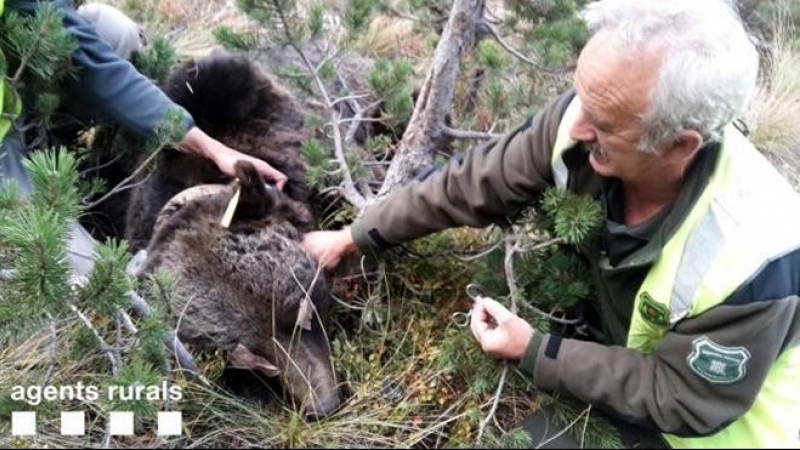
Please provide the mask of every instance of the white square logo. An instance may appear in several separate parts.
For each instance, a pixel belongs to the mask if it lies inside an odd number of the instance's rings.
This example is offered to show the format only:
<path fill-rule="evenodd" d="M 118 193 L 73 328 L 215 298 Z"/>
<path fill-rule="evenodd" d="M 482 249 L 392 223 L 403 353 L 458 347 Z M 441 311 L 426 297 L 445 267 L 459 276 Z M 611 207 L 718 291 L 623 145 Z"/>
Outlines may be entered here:
<path fill-rule="evenodd" d="M 32 436 L 36 435 L 36 412 L 12 412 L 12 436 Z"/>
<path fill-rule="evenodd" d="M 182 433 L 182 413 L 178 411 L 170 411 L 166 412 L 162 411 L 158 413 L 158 425 L 157 436 L 180 436 Z"/>
<path fill-rule="evenodd" d="M 110 412 L 109 421 L 109 431 L 112 436 L 132 436 L 134 433 L 134 417 L 133 412 Z"/>
<path fill-rule="evenodd" d="M 85 433 L 85 411 L 61 411 L 61 435 L 66 436 L 83 436 Z"/>

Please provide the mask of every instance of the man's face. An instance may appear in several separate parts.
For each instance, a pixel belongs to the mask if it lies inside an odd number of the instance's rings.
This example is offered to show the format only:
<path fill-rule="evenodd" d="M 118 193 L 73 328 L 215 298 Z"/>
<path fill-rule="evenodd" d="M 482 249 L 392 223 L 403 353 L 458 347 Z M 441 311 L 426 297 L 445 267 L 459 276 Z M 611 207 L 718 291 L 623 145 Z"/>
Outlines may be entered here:
<path fill-rule="evenodd" d="M 619 178 L 623 183 L 637 181 L 657 174 L 660 162 L 660 156 L 638 152 L 636 146 L 642 135 L 639 116 L 647 110 L 650 91 L 656 79 L 658 62 L 654 55 L 641 55 L 634 58 L 614 55 L 604 43 L 603 37 L 601 33 L 589 41 L 580 56 L 574 78 L 574 86 L 582 106 L 578 119 L 570 131 L 570 136 L 577 141 L 583 142 L 590 151 L 590 162 L 594 170 L 602 176 Z"/>

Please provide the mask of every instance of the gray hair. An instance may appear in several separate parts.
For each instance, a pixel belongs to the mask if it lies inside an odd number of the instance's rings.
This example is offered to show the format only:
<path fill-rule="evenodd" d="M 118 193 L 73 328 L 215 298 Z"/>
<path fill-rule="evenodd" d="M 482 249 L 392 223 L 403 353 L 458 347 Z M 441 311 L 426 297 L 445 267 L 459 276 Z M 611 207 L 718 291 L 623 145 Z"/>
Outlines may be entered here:
<path fill-rule="evenodd" d="M 720 139 L 722 128 L 743 111 L 753 93 L 758 72 L 758 55 L 733 6 L 722 0 L 603 0 L 587 5 L 582 14 L 592 34 L 600 33 L 618 55 L 636 55 L 636 51 L 649 50 L 661 51 L 662 60 L 657 80 L 651 94 L 649 108 L 641 117 L 643 133 L 638 149 L 645 152 L 656 152 L 659 147 L 677 139 L 683 130 L 696 130 L 706 141 Z"/>

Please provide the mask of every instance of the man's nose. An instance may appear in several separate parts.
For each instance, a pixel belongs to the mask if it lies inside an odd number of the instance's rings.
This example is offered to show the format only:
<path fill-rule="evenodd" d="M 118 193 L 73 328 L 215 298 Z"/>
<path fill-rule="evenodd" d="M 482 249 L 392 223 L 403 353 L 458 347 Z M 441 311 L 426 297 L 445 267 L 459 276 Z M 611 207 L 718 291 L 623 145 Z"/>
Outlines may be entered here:
<path fill-rule="evenodd" d="M 583 111 L 581 110 L 569 131 L 570 136 L 573 140 L 583 142 L 594 142 L 597 138 L 596 133 L 593 126 L 589 122 Z"/>

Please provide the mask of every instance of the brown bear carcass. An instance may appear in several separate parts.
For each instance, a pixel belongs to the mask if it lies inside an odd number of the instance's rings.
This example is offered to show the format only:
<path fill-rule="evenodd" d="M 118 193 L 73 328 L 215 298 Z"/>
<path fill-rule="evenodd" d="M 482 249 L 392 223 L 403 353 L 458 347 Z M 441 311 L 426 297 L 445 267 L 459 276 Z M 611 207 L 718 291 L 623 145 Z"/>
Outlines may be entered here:
<path fill-rule="evenodd" d="M 297 151 L 300 145 L 302 118 L 289 96 L 264 73 L 249 62 L 222 54 L 184 65 L 166 84 L 167 94 L 191 113 L 197 124 L 209 134 L 232 148 L 264 160 L 291 178 L 282 192 L 266 184 L 250 163 L 237 163 L 235 181 L 224 177 L 210 161 L 168 149 L 150 177 L 133 191 L 127 217 L 127 235 L 134 251 L 146 247 L 147 258 L 140 272 L 164 271 L 174 276 L 179 294 L 169 307 L 179 320 L 178 336 L 193 349 L 203 351 L 226 350 L 231 366 L 256 370 L 268 376 L 278 376 L 293 402 L 312 418 L 324 417 L 341 404 L 324 325 L 330 296 L 328 280 L 300 244 L 300 235 L 313 227 Z M 223 226 L 221 220 L 237 189 L 241 191 L 229 226 Z"/>

